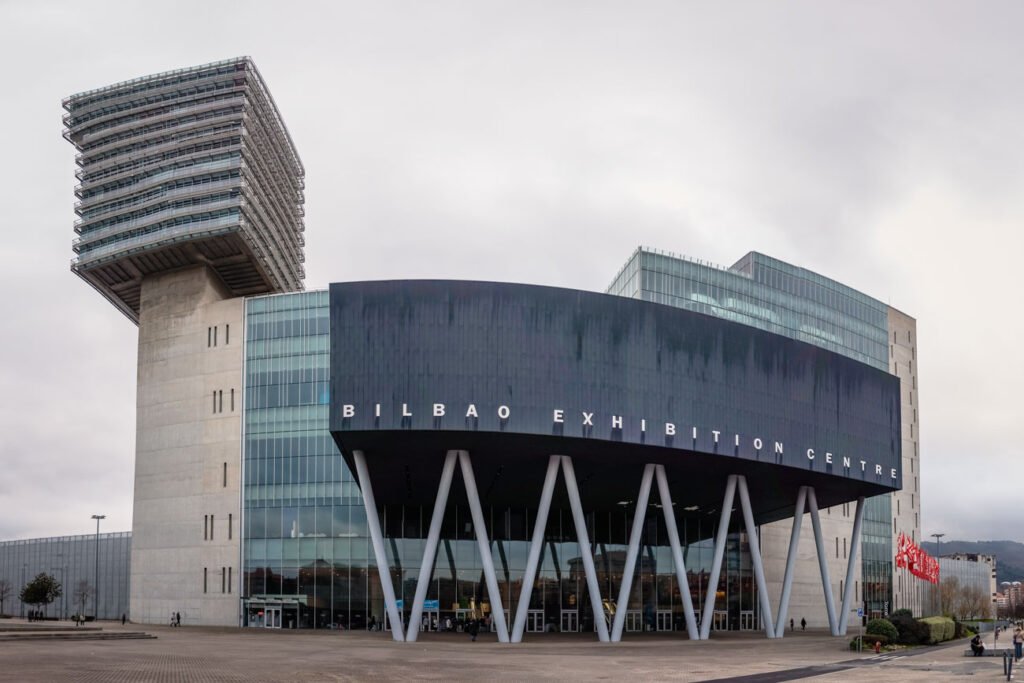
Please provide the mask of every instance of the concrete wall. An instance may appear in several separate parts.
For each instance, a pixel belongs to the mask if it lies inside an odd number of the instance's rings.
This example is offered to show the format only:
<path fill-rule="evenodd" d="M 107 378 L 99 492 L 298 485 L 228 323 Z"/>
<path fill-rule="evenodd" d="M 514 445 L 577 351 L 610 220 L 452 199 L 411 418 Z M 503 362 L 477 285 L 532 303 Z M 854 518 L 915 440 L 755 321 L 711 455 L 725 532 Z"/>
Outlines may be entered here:
<path fill-rule="evenodd" d="M 238 624 L 239 548 L 240 539 L 239 498 L 242 400 L 243 298 L 229 298 L 216 277 L 203 266 L 147 277 L 142 284 L 138 360 L 136 461 L 131 569 L 130 617 L 141 623 L 167 623 L 171 612 L 181 612 L 183 623 L 231 625 Z"/>
<path fill-rule="evenodd" d="M 921 544 L 920 504 L 919 409 L 916 320 L 890 307 L 889 316 L 890 372 L 900 378 L 903 489 L 893 495 L 892 505 L 893 521 L 893 547 L 895 552 L 896 539 L 901 532 L 911 537 L 914 542 Z M 893 582 L 893 610 L 907 608 L 917 616 L 924 616 L 923 596 L 926 582 L 914 576 L 906 569 L 894 567 Z"/>

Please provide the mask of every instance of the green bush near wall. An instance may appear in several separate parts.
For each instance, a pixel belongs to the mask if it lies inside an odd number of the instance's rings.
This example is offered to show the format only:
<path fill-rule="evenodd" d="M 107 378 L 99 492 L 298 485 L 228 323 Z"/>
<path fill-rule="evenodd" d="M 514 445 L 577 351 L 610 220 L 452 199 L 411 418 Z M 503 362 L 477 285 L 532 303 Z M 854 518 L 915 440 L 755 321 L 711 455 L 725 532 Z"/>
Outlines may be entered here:
<path fill-rule="evenodd" d="M 928 626 L 929 630 L 928 643 L 933 644 L 950 640 L 954 638 L 955 632 L 955 622 L 951 619 L 947 617 L 934 616 L 920 619 L 919 622 Z"/>
<path fill-rule="evenodd" d="M 866 633 L 870 635 L 878 635 L 885 636 L 888 642 L 896 642 L 898 639 L 898 632 L 896 628 L 891 622 L 886 619 L 873 619 L 866 625 Z"/>

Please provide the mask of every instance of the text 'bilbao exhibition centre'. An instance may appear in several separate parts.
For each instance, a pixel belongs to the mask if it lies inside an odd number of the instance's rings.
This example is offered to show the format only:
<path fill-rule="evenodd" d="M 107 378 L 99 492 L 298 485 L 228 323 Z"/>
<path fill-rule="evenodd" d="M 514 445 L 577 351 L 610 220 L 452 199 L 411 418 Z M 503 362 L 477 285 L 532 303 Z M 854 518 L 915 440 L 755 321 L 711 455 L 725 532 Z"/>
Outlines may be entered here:
<path fill-rule="evenodd" d="M 127 582 L 104 602 L 102 616 L 159 624 L 178 611 L 186 623 L 271 628 L 362 628 L 378 622 L 397 640 L 415 640 L 421 629 L 484 614 L 502 643 L 549 632 L 582 632 L 613 642 L 634 631 L 678 631 L 680 637 L 704 640 L 719 630 L 749 630 L 780 638 L 793 617 L 841 636 L 862 607 L 870 617 L 905 608 L 921 613 L 921 581 L 892 562 L 898 535 L 920 540 L 916 320 L 836 281 L 753 251 L 725 268 L 641 246 L 629 255 L 604 294 L 524 284 L 444 280 L 336 282 L 326 290 L 304 291 L 304 168 L 277 106 L 251 59 L 245 57 L 133 79 L 66 98 L 65 136 L 79 151 L 73 271 L 139 326 L 134 508 Z"/>

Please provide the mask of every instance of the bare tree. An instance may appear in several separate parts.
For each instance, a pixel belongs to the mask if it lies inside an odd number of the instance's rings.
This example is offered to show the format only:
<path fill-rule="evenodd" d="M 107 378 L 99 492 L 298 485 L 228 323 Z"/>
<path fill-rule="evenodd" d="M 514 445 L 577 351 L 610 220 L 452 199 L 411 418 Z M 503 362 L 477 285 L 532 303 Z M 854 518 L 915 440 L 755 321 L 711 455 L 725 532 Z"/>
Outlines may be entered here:
<path fill-rule="evenodd" d="M 938 591 L 939 603 L 938 607 L 940 615 L 954 615 L 960 589 L 960 583 L 958 577 L 954 576 L 943 578 L 939 584 Z"/>
<path fill-rule="evenodd" d="M 80 621 L 85 613 L 85 606 L 87 601 L 93 594 L 93 590 L 87 581 L 81 580 L 76 583 L 73 593 L 73 601 L 79 605 L 78 620 Z"/>
<path fill-rule="evenodd" d="M 9 598 L 13 591 L 13 585 L 6 579 L 0 579 L 0 615 L 5 614 L 3 607 L 5 600 Z"/>

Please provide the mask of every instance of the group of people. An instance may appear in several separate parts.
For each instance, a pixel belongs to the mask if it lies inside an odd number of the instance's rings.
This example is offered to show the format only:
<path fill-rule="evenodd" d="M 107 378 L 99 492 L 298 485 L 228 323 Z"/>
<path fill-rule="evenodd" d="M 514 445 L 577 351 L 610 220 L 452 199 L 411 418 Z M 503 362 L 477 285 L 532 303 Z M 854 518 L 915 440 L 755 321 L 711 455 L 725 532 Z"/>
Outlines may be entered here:
<path fill-rule="evenodd" d="M 1015 662 L 1019 662 L 1024 656 L 1024 631 L 1018 624 L 1013 633 L 1012 640 L 1014 651 L 1014 658 Z M 974 636 L 970 642 L 970 647 L 974 656 L 983 656 L 986 648 L 980 633 Z M 998 638 L 1002 630 L 998 625 L 994 631 L 993 645 L 998 644 Z"/>
<path fill-rule="evenodd" d="M 468 633 L 474 642 L 481 631 L 489 633 L 491 626 L 491 615 L 486 615 L 481 618 L 458 618 L 454 620 L 448 615 L 440 623 L 437 618 L 424 615 L 421 622 L 421 631 L 431 630 L 441 632 L 453 632 L 458 631 Z M 381 631 L 382 624 L 377 619 L 375 615 L 371 615 L 367 625 L 367 631 Z"/>
<path fill-rule="evenodd" d="M 170 627 L 181 627 L 181 617 L 180 612 L 172 612 L 170 616 Z M 124 623 L 124 619 L 122 617 L 122 623 Z"/>
<path fill-rule="evenodd" d="M 44 612 L 40 610 L 29 610 L 27 616 L 29 622 L 45 620 Z"/>

